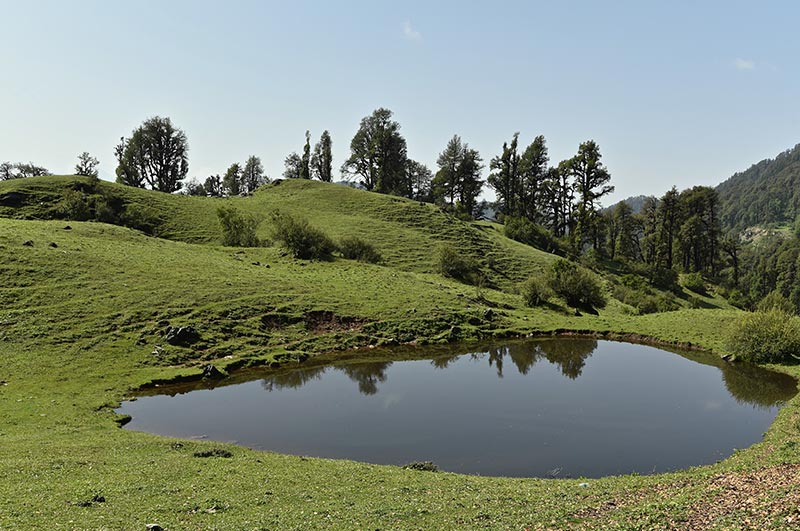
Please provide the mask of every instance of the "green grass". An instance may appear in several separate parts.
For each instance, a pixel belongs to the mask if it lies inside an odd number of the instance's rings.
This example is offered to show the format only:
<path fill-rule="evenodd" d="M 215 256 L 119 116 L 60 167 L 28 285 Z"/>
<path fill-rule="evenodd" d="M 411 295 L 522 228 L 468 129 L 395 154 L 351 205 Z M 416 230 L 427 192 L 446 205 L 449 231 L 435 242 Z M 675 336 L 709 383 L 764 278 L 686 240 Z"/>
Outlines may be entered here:
<path fill-rule="evenodd" d="M 520 280 L 547 267 L 554 257 L 504 238 L 492 224 L 464 224 L 427 205 L 319 183 L 285 182 L 249 197 L 226 200 L 186 198 L 103 185 L 128 200 L 158 208 L 164 217 L 160 240 L 126 228 L 91 222 L 0 218 L 0 449 L 0 529 L 141 529 L 152 521 L 170 529 L 515 529 L 656 528 L 677 521 L 717 491 L 711 477 L 800 461 L 799 399 L 790 401 L 762 442 L 719 464 L 666 475 L 602 478 L 581 489 L 578 480 L 508 479 L 413 471 L 396 467 L 286 456 L 204 441 L 182 441 L 119 429 L 113 407 L 147 382 L 197 373 L 209 361 L 222 368 L 294 360 L 342 348 L 410 341 L 437 343 L 457 339 L 472 341 L 562 330 L 690 344 L 723 353 L 722 333 L 737 310 L 690 309 L 636 317 L 614 300 L 596 316 L 576 317 L 563 306 L 529 309 L 513 290 Z M 304 215 L 336 238 L 353 233 L 375 244 L 385 259 L 381 266 L 340 259 L 327 262 L 295 261 L 278 247 L 239 249 L 218 247 L 215 208 L 226 203 L 259 215 L 279 206 Z M 444 240 L 481 260 L 498 289 L 478 289 L 434 275 L 435 248 Z M 47 218 L 60 189 L 75 179 L 57 177 L 0 183 L 0 195 L 23 190 L 31 204 L 0 210 L 0 215 L 22 218 Z M 168 325 L 194 325 L 202 336 L 191 348 L 167 346 L 157 333 Z M 306 324 L 308 315 L 333 315 L 350 319 L 349 326 L 316 328 Z M 192 453 L 215 448 L 229 449 L 233 458 L 196 458 Z M 487 307 L 494 308 L 494 319 L 482 318 Z M 798 376 L 797 368 L 779 368 Z"/>

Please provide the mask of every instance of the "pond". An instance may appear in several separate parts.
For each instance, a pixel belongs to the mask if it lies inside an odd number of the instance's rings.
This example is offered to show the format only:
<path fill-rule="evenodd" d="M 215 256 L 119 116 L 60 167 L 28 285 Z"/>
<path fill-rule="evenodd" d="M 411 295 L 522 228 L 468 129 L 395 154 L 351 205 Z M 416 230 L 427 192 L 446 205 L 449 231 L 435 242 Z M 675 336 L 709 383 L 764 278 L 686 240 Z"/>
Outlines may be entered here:
<path fill-rule="evenodd" d="M 546 477 L 593 477 L 629 473 L 650 474 L 715 462 L 759 441 L 775 417 L 781 404 L 795 396 L 797 383 L 792 377 L 744 364 L 729 364 L 709 354 L 670 352 L 637 344 L 565 338 L 518 341 L 482 348 L 456 347 L 363 353 L 344 358 L 310 362 L 291 370 L 244 373 L 214 389 L 160 388 L 162 395 L 141 397 L 124 403 L 117 412 L 133 416 L 125 428 L 184 438 L 208 438 L 276 452 L 400 465 L 415 461 L 433 461 L 441 470 L 482 475 Z"/>

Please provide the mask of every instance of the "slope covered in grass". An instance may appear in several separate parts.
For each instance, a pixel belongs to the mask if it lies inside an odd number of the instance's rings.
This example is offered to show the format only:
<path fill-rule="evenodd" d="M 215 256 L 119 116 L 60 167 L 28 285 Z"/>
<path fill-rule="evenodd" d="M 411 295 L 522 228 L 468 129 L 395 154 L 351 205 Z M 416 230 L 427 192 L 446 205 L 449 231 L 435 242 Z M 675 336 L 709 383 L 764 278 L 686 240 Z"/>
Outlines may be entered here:
<path fill-rule="evenodd" d="M 674 525 L 699 513 L 719 490 L 719 481 L 762 474 L 796 477 L 800 439 L 797 398 L 786 405 L 764 442 L 716 466 L 659 476 L 604 478 L 583 489 L 577 480 L 500 479 L 411 471 L 394 467 L 276 455 L 203 440 L 181 441 L 118 429 L 113 407 L 139 387 L 154 381 L 199 374 L 208 362 L 224 370 L 267 362 L 287 367 L 331 350 L 359 347 L 358 353 L 383 352 L 365 347 L 407 342 L 473 341 L 561 330 L 643 337 L 722 350 L 722 333 L 735 310 L 687 310 L 636 317 L 614 300 L 597 315 L 576 316 L 566 308 L 527 309 L 513 290 L 478 289 L 433 275 L 430 252 L 444 239 L 464 248 L 475 245 L 484 260 L 489 248 L 510 255 L 508 280 L 497 274 L 499 288 L 554 258 L 506 239 L 493 227 L 462 224 L 428 206 L 316 183 L 283 183 L 248 198 L 222 200 L 259 214 L 277 206 L 303 213 L 336 237 L 359 226 L 387 258 L 381 266 L 339 259 L 326 262 L 296 261 L 276 247 L 237 249 L 216 246 L 215 209 L 220 200 L 187 198 L 109 186 L 131 203 L 160 209 L 162 239 L 106 223 L 0 218 L 0 436 L 0 529 L 142 529 L 151 521 L 171 529 L 577 529 L 598 526 L 640 528 Z M 15 191 L 40 200 L 2 209 L 1 216 L 41 218 L 60 200 L 54 189 L 79 179 L 53 178 L 0 184 L 0 199 Z M 169 345 L 162 334 L 168 326 L 193 326 L 200 338 L 185 346 Z M 786 504 L 758 514 L 778 523 L 792 513 L 778 481 L 763 495 Z M 218 448 L 232 452 L 232 458 L 197 458 L 193 453 Z M 740 516 L 735 507 L 721 513 L 721 525 Z M 419 264 L 404 253 L 417 253 Z"/>

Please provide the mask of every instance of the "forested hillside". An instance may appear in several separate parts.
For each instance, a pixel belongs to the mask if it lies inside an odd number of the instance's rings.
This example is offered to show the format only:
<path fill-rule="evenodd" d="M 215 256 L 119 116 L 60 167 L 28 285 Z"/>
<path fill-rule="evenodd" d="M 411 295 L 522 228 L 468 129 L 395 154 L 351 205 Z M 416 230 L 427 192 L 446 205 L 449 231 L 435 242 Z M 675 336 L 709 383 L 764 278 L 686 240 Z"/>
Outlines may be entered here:
<path fill-rule="evenodd" d="M 800 211 L 800 143 L 793 148 L 781 153 L 774 159 L 767 159 L 755 164 L 745 171 L 737 173 L 717 187 L 721 205 L 721 219 L 723 226 L 738 232 L 750 226 L 779 222 L 793 222 Z"/>

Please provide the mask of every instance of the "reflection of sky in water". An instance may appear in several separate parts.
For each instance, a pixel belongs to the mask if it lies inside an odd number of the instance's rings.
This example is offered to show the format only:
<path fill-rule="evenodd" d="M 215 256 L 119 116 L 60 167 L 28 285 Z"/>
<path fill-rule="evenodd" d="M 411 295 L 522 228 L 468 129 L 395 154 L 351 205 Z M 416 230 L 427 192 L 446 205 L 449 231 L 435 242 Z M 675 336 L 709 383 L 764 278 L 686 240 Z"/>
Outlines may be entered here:
<path fill-rule="evenodd" d="M 170 397 L 145 397 L 123 405 L 121 412 L 134 416 L 127 428 L 184 437 L 203 433 L 213 440 L 235 440 L 246 446 L 294 454 L 344 458 L 391 464 L 432 460 L 444 470 L 491 475 L 546 477 L 549 470 L 562 469 L 558 477 L 598 476 L 622 473 L 664 471 L 716 461 L 759 440 L 778 412 L 775 404 L 793 397 L 797 384 L 791 378 L 744 365 L 726 365 L 715 358 L 691 353 L 690 359 L 646 346 L 575 339 L 516 342 L 463 355 L 441 353 L 432 360 L 381 362 L 346 362 L 328 370 L 323 366 L 304 365 L 298 370 L 260 376 L 262 380 Z"/>

